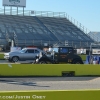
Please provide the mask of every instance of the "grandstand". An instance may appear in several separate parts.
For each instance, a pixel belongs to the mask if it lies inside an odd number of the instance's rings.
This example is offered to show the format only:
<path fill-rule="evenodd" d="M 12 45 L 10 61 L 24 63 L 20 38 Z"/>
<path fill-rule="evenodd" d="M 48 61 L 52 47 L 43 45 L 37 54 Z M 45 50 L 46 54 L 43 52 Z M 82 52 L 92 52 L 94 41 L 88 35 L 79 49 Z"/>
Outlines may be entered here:
<path fill-rule="evenodd" d="M 100 36 L 100 32 L 89 32 L 88 35 L 96 42 L 100 42 L 100 38 L 99 40 Z"/>
<path fill-rule="evenodd" d="M 16 15 L 15 13 L 13 14 L 8 13 L 8 12 L 4 14 L 5 13 L 0 13 L 0 45 L 7 46 L 10 41 L 13 40 L 14 40 L 16 46 L 44 46 L 44 44 L 50 45 L 54 46 L 63 45 L 73 46 L 77 48 L 84 47 L 86 47 L 90 45 L 90 43 L 94 41 L 89 35 L 84 32 L 84 30 L 83 30 L 73 23 L 66 17 L 65 13 L 53 13 L 53 16 L 51 16 L 50 12 L 41 13 L 37 12 L 34 11 L 34 14 L 30 14 L 28 11 L 29 15 L 26 13 L 25 12 L 23 16 L 21 13 Z M 63 15 L 65 16 L 62 16 Z"/>

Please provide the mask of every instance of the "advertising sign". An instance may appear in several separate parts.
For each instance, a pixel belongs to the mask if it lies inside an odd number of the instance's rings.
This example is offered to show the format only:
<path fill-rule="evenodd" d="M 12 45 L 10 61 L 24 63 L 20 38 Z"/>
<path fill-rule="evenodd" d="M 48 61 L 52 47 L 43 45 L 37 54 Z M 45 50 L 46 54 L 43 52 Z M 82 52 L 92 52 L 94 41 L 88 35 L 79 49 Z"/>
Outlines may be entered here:
<path fill-rule="evenodd" d="M 3 0 L 3 6 L 9 6 L 22 7 L 26 7 L 26 0 Z"/>
<path fill-rule="evenodd" d="M 100 54 L 100 49 L 92 49 L 92 54 Z"/>

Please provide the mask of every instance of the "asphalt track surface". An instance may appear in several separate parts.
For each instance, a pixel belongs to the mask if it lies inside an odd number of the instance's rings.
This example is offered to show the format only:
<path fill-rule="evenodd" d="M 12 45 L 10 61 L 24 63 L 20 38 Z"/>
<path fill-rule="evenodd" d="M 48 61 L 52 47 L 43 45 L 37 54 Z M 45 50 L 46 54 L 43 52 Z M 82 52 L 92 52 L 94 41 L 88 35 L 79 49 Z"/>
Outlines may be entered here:
<path fill-rule="evenodd" d="M 16 77 L 18 78 L 0 78 L 0 91 L 21 91 L 25 90 L 23 91 L 28 90 L 80 90 L 95 89 L 100 89 L 100 77 L 24 77 L 20 78 Z"/>
<path fill-rule="evenodd" d="M 23 91 L 30 90 L 80 90 L 95 89 L 100 89 L 100 77 L 12 77 L 12 78 L 10 77 L 6 78 L 8 77 L 3 78 L 5 77 L 0 77 L 0 91 L 21 91 L 25 90 Z M 8 62 L 4 60 L 5 61 L 1 60 L 3 61 L 0 61 L 0 63 L 8 63 Z"/>

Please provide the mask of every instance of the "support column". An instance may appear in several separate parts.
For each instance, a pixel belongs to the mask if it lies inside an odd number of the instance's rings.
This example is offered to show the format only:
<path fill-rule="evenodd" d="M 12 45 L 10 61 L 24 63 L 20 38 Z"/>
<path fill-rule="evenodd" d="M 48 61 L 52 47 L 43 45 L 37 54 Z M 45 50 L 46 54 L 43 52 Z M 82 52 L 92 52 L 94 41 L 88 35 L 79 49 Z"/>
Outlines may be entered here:
<path fill-rule="evenodd" d="M 18 14 L 18 6 L 17 8 L 17 16 Z"/>
<path fill-rule="evenodd" d="M 24 6 L 23 8 L 23 17 L 24 15 Z"/>
<path fill-rule="evenodd" d="M 10 15 L 12 15 L 12 5 L 10 8 Z"/>
<path fill-rule="evenodd" d="M 4 16 L 5 14 L 5 5 L 4 7 Z"/>

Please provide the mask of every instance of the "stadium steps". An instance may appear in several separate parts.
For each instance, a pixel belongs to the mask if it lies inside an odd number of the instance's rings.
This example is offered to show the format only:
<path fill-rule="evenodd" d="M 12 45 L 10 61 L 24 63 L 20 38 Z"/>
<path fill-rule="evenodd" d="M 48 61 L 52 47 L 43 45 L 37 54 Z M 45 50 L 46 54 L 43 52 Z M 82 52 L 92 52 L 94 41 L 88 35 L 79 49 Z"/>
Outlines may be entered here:
<path fill-rule="evenodd" d="M 66 40 L 71 41 L 76 41 L 80 42 L 79 41 L 83 42 L 90 41 L 88 42 L 94 41 L 82 31 L 79 29 L 69 21 L 67 20 L 65 19 L 67 18 L 59 18 L 45 17 L 38 17 L 44 24 L 49 29 L 58 37 L 59 41 L 63 41 L 61 40 L 66 41 Z M 84 44 L 86 44 L 85 42 Z"/>
<path fill-rule="evenodd" d="M 55 34 L 59 39 L 60 40 L 62 41 L 63 39 L 63 41 L 68 40 L 71 38 L 71 34 L 69 36 L 66 34 L 65 33 L 62 29 L 57 26 L 59 26 L 64 27 L 61 25 L 65 25 L 63 23 L 65 22 L 61 22 L 61 19 L 53 18 L 46 18 L 48 17 L 44 18 L 46 17 L 42 18 L 44 17 L 39 17 L 42 22 L 50 29 L 53 30 L 51 31 L 55 33 Z M 70 38 L 67 39 L 67 37 L 70 37 Z M 66 27 L 65 30 L 67 31 L 69 30 L 66 30 Z M 63 18 L 62 17 L 62 19 L 63 19 Z M 53 20 L 52 21 L 52 19 L 53 19 Z M 59 20 L 60 20 L 60 21 L 59 22 Z M 49 23 L 50 23 L 50 24 L 49 25 Z M 52 24 L 51 25 L 51 23 L 52 23 Z M 76 38 L 76 40 L 77 40 L 77 39 Z"/>
<path fill-rule="evenodd" d="M 43 18 L 42 16 L 41 21 L 42 19 L 44 23 L 47 24 L 50 22 L 52 23 L 52 27 L 54 24 L 54 26 L 58 26 L 56 25 L 63 27 L 65 30 L 71 32 L 69 31 L 74 31 L 72 32 L 76 31 L 76 33 L 79 32 L 77 33 L 81 32 L 79 33 L 83 35 L 86 33 L 83 32 L 74 25 L 69 21 L 65 18 L 46 18 L 48 17 L 44 18 L 46 17 Z M 70 27 L 69 25 L 70 23 Z M 44 20 L 45 20 L 45 21 L 44 22 Z M 62 22 L 61 23 L 61 21 L 62 21 Z M 79 34 L 78 33 L 78 35 L 79 35 Z"/>
<path fill-rule="evenodd" d="M 39 24 L 40 22 L 40 24 L 46 32 L 47 33 L 49 38 L 50 38 L 54 41 L 58 41 L 57 37 L 54 35 L 53 34 L 43 23 L 43 22 L 40 21 L 38 17 L 34 16 L 34 17 L 37 21 Z"/>

